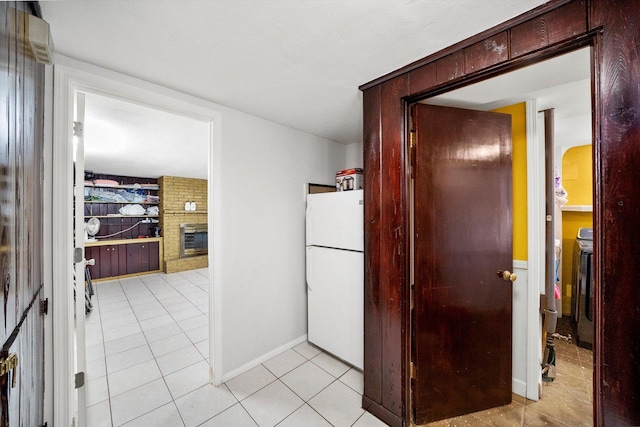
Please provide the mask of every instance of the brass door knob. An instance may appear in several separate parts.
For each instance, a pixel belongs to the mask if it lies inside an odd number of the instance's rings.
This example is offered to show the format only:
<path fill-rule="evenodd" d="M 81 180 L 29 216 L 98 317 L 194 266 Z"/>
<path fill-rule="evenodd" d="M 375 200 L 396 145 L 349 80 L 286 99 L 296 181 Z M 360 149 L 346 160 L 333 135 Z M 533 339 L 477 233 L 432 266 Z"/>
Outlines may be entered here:
<path fill-rule="evenodd" d="M 497 273 L 498 277 L 502 278 L 503 280 L 508 281 L 514 282 L 517 278 L 517 275 L 507 270 L 499 270 Z"/>

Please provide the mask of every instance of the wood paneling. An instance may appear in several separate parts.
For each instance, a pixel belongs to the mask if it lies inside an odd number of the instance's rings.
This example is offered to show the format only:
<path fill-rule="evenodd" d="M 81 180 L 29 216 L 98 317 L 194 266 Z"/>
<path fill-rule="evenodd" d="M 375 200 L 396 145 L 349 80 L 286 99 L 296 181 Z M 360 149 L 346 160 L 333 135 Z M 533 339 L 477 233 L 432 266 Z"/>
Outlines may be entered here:
<path fill-rule="evenodd" d="M 436 63 L 432 62 L 409 73 L 410 85 L 410 94 L 414 95 L 425 89 L 437 85 L 436 70 Z"/>
<path fill-rule="evenodd" d="M 381 149 L 380 116 L 381 91 L 379 85 L 364 92 L 363 99 L 365 121 L 364 126 L 364 156 L 363 160 L 364 172 L 364 192 L 365 268 L 364 349 L 364 371 L 368 373 L 364 378 L 364 395 L 377 404 L 382 404 L 382 356 L 380 290 L 380 244 L 381 176 L 380 153 Z"/>
<path fill-rule="evenodd" d="M 395 417 L 401 416 L 405 425 L 409 422 L 403 408 L 407 392 L 407 353 L 401 337 L 407 336 L 408 322 L 402 311 L 406 309 L 407 254 L 406 249 L 406 175 L 404 131 L 404 78 L 410 73 L 410 91 L 413 95 L 445 90 L 453 78 L 456 85 L 487 76 L 566 52 L 567 48 L 584 46 L 585 40 L 594 44 L 594 70 L 598 72 L 594 88 L 595 182 L 594 215 L 596 234 L 595 249 L 597 298 L 594 391 L 595 421 L 597 425 L 640 425 L 640 378 L 635 374 L 640 356 L 640 336 L 637 332 L 637 314 L 640 310 L 640 293 L 636 290 L 640 277 L 640 264 L 637 260 L 636 242 L 640 241 L 640 229 L 637 225 L 640 209 L 640 104 L 640 56 L 637 49 L 640 44 L 640 3 L 634 0 L 556 0 L 362 86 L 364 96 L 366 202 L 365 207 L 366 222 L 365 231 L 367 270 L 365 278 L 365 310 L 372 321 L 371 328 L 381 327 L 380 331 L 368 331 L 365 340 L 365 394 L 362 399 L 366 409 L 393 425 L 399 425 Z M 480 42 L 493 39 L 503 32 L 509 33 L 509 57 L 489 60 L 480 53 Z M 381 360 L 380 368 L 366 361 Z"/>
<path fill-rule="evenodd" d="M 597 55 L 599 72 L 597 91 L 600 97 L 600 141 L 596 148 L 594 214 L 596 232 L 595 255 L 597 260 L 596 269 L 600 290 L 597 301 L 595 360 L 596 367 L 595 384 L 600 390 L 594 393 L 597 411 L 596 418 L 598 425 L 640 425 L 640 373 L 638 369 L 640 358 L 640 335 L 638 328 L 640 305 L 640 264 L 637 253 L 637 243 L 640 239 L 640 228 L 638 222 L 640 215 L 640 105 L 640 60 L 638 48 L 640 44 L 640 1 L 598 0 L 592 2 L 594 26 L 602 26 L 601 52 Z"/>
<path fill-rule="evenodd" d="M 406 352 L 403 331 L 406 299 L 408 294 L 408 280 L 407 237 L 406 220 L 408 219 L 407 178 L 405 173 L 407 162 L 405 138 L 405 107 L 402 98 L 409 94 L 408 76 L 404 75 L 381 84 L 381 116 L 382 126 L 381 169 L 381 210 L 380 287 L 382 315 L 382 344 L 384 348 L 382 355 L 382 364 L 386 369 L 382 369 L 382 405 L 394 414 L 402 418 L 404 409 L 404 356 Z"/>
<path fill-rule="evenodd" d="M 13 352 L 19 355 L 15 389 L 10 386 L 14 373 L 3 376 L 0 382 L 0 426 L 16 425 L 37 426 L 42 425 L 43 409 L 44 367 L 43 316 L 40 311 L 40 293 L 43 280 L 43 221 L 42 212 L 44 84 L 44 66 L 34 61 L 24 42 L 27 16 L 31 10 L 31 2 L 0 2 L 0 246 L 0 276 L 3 286 L 0 304 L 2 315 L 0 321 L 1 357 Z"/>
<path fill-rule="evenodd" d="M 508 32 L 504 31 L 493 37 L 488 38 L 480 42 L 474 44 L 464 49 L 465 65 L 464 74 L 469 74 L 475 71 L 486 68 L 509 59 L 509 39 Z"/>
<path fill-rule="evenodd" d="M 407 160 L 404 146 L 405 134 L 403 97 L 409 94 L 409 76 L 403 76 L 365 92 L 365 109 L 368 113 L 365 122 L 365 198 L 365 302 L 365 371 L 372 375 L 365 375 L 365 390 L 362 405 L 391 425 L 400 425 L 405 412 L 404 395 L 403 356 L 406 350 L 402 328 L 404 322 L 407 287 L 406 233 L 405 224 L 407 214 L 405 169 Z M 382 140 L 390 142 L 381 145 Z"/>
<path fill-rule="evenodd" d="M 465 67 L 464 62 L 464 51 L 457 51 L 441 59 L 436 62 L 436 78 L 438 85 L 463 76 Z"/>
<path fill-rule="evenodd" d="M 516 57 L 548 46 L 558 42 L 566 40 L 574 36 L 585 33 L 587 29 L 587 14 L 585 2 L 582 0 L 571 2 L 563 6 L 528 21 L 515 27 L 511 31 L 511 57 Z"/>

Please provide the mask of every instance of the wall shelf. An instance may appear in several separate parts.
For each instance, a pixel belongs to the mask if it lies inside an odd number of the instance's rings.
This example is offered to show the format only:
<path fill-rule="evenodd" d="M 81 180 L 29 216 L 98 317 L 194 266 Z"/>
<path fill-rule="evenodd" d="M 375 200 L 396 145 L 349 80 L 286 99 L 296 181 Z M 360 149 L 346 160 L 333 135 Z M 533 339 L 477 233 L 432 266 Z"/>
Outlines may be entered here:
<path fill-rule="evenodd" d="M 106 215 L 89 215 L 90 217 L 101 218 L 159 218 L 159 215 L 131 215 L 113 214 L 110 214 Z"/>
<path fill-rule="evenodd" d="M 99 188 L 112 189 L 122 189 L 145 190 L 159 190 L 159 186 L 155 185 L 146 185 L 142 184 L 138 186 L 133 184 L 125 185 L 101 185 L 97 184 L 85 183 L 84 186 L 87 187 Z"/>
<path fill-rule="evenodd" d="M 162 242 L 162 237 L 150 237 L 146 238 L 142 238 L 122 239 L 114 239 L 110 240 L 106 239 L 102 239 L 94 241 L 86 241 L 84 244 L 85 247 L 89 247 L 104 246 L 115 245 L 132 244 L 139 243 Z"/>
<path fill-rule="evenodd" d="M 200 210 L 198 211 L 179 211 L 181 210 L 175 211 L 170 211 L 167 210 L 163 211 L 164 216 L 165 215 L 186 215 L 203 214 L 207 214 L 207 211 Z"/>
<path fill-rule="evenodd" d="M 157 205 L 160 203 L 158 202 L 124 202 L 104 201 L 86 201 L 83 203 L 88 204 L 119 204 L 123 205 L 130 204 L 151 205 Z"/>

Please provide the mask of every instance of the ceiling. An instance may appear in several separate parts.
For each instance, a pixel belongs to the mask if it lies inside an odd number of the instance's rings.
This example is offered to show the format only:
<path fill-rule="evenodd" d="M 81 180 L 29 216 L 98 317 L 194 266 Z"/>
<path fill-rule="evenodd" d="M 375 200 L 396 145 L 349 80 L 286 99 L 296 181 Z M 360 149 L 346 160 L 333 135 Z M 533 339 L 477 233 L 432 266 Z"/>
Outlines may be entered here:
<path fill-rule="evenodd" d="M 105 96 L 87 94 L 85 103 L 84 138 L 84 148 L 85 170 L 116 175 L 156 178 L 163 175 L 203 179 L 208 177 L 208 152 L 209 128 L 206 122 Z"/>
<path fill-rule="evenodd" d="M 56 53 L 152 82 L 344 144 L 362 141 L 362 97 L 358 86 L 540 5 L 546 0 L 337 0 L 146 0 L 70 1 L 40 1 L 44 17 L 50 24 Z M 103 104 L 94 107 L 104 113 L 115 111 Z M 149 151 L 136 155 L 127 147 L 124 156 L 152 155 Z"/>

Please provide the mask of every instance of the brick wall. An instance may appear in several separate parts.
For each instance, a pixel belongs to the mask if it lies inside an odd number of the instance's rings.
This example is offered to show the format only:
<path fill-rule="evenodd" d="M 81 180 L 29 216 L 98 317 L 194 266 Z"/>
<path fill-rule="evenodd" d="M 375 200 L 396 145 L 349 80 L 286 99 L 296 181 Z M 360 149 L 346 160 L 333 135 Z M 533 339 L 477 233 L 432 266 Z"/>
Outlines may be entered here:
<path fill-rule="evenodd" d="M 190 223 L 207 224 L 207 180 L 166 176 L 158 178 L 160 202 L 159 208 L 161 213 L 160 224 L 164 245 L 164 262 L 163 269 L 165 273 L 171 273 L 193 269 L 207 267 L 209 262 L 207 256 L 180 258 L 180 223 Z M 185 211 L 184 206 L 187 201 L 196 203 L 196 211 Z"/>

